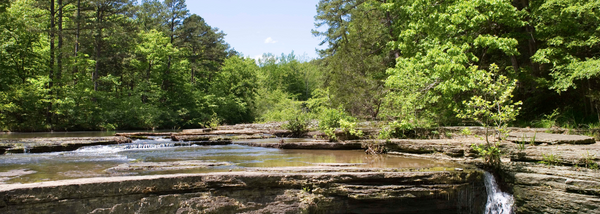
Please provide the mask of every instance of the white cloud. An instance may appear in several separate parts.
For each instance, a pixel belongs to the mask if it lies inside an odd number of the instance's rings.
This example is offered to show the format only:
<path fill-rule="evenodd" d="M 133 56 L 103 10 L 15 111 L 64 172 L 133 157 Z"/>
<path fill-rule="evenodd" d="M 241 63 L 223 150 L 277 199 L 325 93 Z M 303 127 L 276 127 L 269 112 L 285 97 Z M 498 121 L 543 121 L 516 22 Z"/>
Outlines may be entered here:
<path fill-rule="evenodd" d="M 266 38 L 264 43 L 269 44 L 273 44 L 279 42 L 274 40 L 270 37 L 269 37 L 267 38 Z"/>

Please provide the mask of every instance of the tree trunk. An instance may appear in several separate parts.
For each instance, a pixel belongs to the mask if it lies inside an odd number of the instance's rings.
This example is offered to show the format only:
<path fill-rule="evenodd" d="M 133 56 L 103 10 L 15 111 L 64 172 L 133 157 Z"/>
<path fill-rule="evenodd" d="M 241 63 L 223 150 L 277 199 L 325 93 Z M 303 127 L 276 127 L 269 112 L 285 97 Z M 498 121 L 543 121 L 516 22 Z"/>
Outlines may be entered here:
<path fill-rule="evenodd" d="M 81 11 L 80 4 L 80 0 L 77 0 L 77 6 L 76 23 L 75 45 L 74 55 L 75 57 L 75 63 L 74 74 L 77 74 L 78 72 L 78 64 L 77 66 L 78 60 L 79 45 L 80 29 L 80 24 L 81 18 L 80 9 Z M 76 84 L 76 79 L 75 82 Z"/>
<path fill-rule="evenodd" d="M 49 93 L 50 99 L 52 99 L 53 91 L 54 71 L 55 67 L 55 40 L 54 42 L 55 36 L 55 9 L 54 0 L 51 0 L 50 5 L 50 27 L 49 32 L 50 46 L 49 79 L 49 85 L 48 83 Z M 49 125 L 51 130 L 53 129 L 52 124 L 52 103 L 51 101 L 48 103 L 46 115 L 46 120 Z"/>
<path fill-rule="evenodd" d="M 63 14 L 63 8 L 62 10 L 63 5 L 62 0 L 58 0 L 58 29 L 58 45 L 57 49 L 58 51 L 57 64 L 57 68 L 56 79 L 58 80 L 57 85 L 60 85 L 60 81 L 62 77 L 62 56 L 63 36 L 63 18 L 62 20 Z M 58 90 L 57 92 L 57 97 L 58 95 Z"/>
<path fill-rule="evenodd" d="M 97 10 L 97 32 L 95 44 L 96 54 L 95 59 L 95 61 L 96 59 L 94 72 L 92 77 L 94 86 L 94 91 L 98 91 L 98 82 L 97 82 L 99 70 L 99 63 L 101 55 L 101 49 L 102 29 L 101 25 L 102 23 L 102 12 L 100 7 L 98 7 Z"/>

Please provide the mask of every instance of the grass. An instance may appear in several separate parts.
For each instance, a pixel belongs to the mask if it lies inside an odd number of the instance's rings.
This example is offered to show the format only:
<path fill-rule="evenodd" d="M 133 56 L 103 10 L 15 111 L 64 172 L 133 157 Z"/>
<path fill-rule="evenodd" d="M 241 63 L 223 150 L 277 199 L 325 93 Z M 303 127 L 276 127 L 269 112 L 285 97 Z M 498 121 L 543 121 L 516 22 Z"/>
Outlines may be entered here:
<path fill-rule="evenodd" d="M 518 144 L 517 147 L 519 151 L 521 151 L 525 150 L 525 146 L 526 138 L 524 133 L 521 140 Z"/>
<path fill-rule="evenodd" d="M 543 153 L 542 154 L 542 161 L 538 162 L 540 163 L 551 166 L 557 166 L 562 165 L 562 160 L 560 156 L 556 154 L 552 154 L 552 153 L 547 155 Z"/>
<path fill-rule="evenodd" d="M 586 154 L 582 154 L 582 158 L 580 160 L 579 158 L 578 164 L 581 164 L 583 167 L 591 169 L 599 169 L 599 164 L 594 161 L 595 159 L 595 154 L 591 154 L 588 150 Z"/>

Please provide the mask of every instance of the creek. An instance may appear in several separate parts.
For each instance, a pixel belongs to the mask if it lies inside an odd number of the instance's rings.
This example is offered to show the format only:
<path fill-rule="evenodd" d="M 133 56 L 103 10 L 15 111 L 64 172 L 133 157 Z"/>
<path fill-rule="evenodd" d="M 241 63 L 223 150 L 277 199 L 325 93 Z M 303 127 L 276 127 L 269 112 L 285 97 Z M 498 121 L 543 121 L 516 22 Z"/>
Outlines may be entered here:
<path fill-rule="evenodd" d="M 0 156 L 0 189 L 12 192 L 3 200 L 11 201 L 13 197 L 44 198 L 46 194 L 77 194 L 64 197 L 77 204 L 99 203 L 104 204 L 120 204 L 124 200 L 132 206 L 165 194 L 170 195 L 174 190 L 161 190 L 149 195 L 145 191 L 155 188 L 153 183 L 147 183 L 146 176 L 161 182 L 160 186 L 195 185 L 198 180 L 206 180 L 205 176 L 226 177 L 217 179 L 221 183 L 235 182 L 227 185 L 237 186 L 236 180 L 241 179 L 248 190 L 213 187 L 209 193 L 217 200 L 239 194 L 251 194 L 241 197 L 256 197 L 254 183 L 274 178 L 280 181 L 258 185 L 270 194 L 281 194 L 276 196 L 259 195 L 250 203 L 264 203 L 265 198 L 273 197 L 274 203 L 282 206 L 277 198 L 288 197 L 291 190 L 298 198 L 289 200 L 307 202 L 310 209 L 328 209 L 322 204 L 318 206 L 310 201 L 320 197 L 330 198 L 327 206 L 334 206 L 335 213 L 367 213 L 376 210 L 383 213 L 407 212 L 424 213 L 468 213 L 505 214 L 512 213 L 513 197 L 500 191 L 492 174 L 471 168 L 463 172 L 463 167 L 473 168 L 448 161 L 393 155 L 368 155 L 360 150 L 313 150 L 254 147 L 247 143 L 278 144 L 281 139 L 289 143 L 307 143 L 312 139 L 300 139 L 281 138 L 238 140 L 228 145 L 199 146 L 189 142 L 175 141 L 161 137 L 150 137 L 121 144 L 85 146 L 73 151 L 41 153 L 8 153 Z M 34 212 L 38 207 L 57 206 L 56 210 L 61 210 L 60 205 L 54 203 L 30 205 L 18 199 L 13 208 L 5 207 L 5 211 Z M 54 133 L 40 134 L 45 137 L 70 137 L 101 136 L 106 133 Z M 59 189 L 44 189 L 42 185 L 79 186 L 76 191 L 84 191 L 88 196 L 76 192 L 67 193 Z M 114 181 L 109 179 L 105 189 L 96 187 L 93 180 L 114 177 Z M 117 198 L 102 196 L 112 189 L 118 190 Z M 289 184 L 277 184 L 290 175 L 296 180 Z M 304 195 L 314 187 L 322 192 L 312 196 Z M 43 191 L 38 194 L 27 189 L 39 185 Z M 188 203 L 186 195 L 176 196 L 179 203 Z M 134 185 L 138 187 L 122 192 L 123 188 Z M 84 207 L 79 211 L 88 212 L 91 207 Z M 307 182 L 320 184 L 307 187 Z M 188 194 L 200 190 L 192 188 Z M 299 186 L 292 184 L 296 182 L 303 183 Z M 184 176 L 180 178 L 171 177 L 178 175 Z M 234 176 L 234 180 L 225 176 Z M 229 200 L 239 200 L 234 197 Z"/>
<path fill-rule="evenodd" d="M 418 158 L 410 158 L 384 155 L 378 156 L 370 156 L 361 151 L 353 150 L 286 150 L 271 148 L 254 147 L 238 144 L 210 146 L 199 146 L 183 142 L 176 143 L 168 139 L 157 137 L 143 140 L 135 140 L 131 143 L 110 145 L 92 146 L 86 146 L 73 151 L 29 154 L 31 153 L 0 155 L 0 172 L 5 172 L 13 170 L 25 170 L 29 172 L 25 175 L 4 178 L 4 183 L 27 183 L 78 178 L 161 174 L 239 171 L 259 167 L 303 167 L 341 164 L 361 168 L 435 168 L 439 170 L 452 169 L 457 165 L 452 163 Z M 194 167 L 166 168 L 166 170 L 154 170 L 149 167 L 145 170 L 124 170 L 112 171 L 108 169 L 124 164 L 181 162 L 182 161 L 200 161 L 208 163 L 225 162 L 226 164 L 204 167 Z M 277 139 L 248 140 L 248 141 L 259 142 L 278 143 Z M 285 139 L 289 141 L 301 141 L 304 139 Z"/>

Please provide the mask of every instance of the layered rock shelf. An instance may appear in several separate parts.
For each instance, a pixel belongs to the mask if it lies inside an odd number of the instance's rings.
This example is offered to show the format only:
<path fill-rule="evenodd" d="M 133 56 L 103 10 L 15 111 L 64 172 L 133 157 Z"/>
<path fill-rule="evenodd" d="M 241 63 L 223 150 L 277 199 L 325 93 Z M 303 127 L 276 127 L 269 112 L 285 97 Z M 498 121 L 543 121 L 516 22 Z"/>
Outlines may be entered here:
<path fill-rule="evenodd" d="M 349 172 L 305 173 L 276 170 L 259 172 L 234 172 L 199 174 L 186 174 L 97 178 L 59 181 L 27 184 L 0 185 L 0 212 L 5 213 L 185 213 L 189 212 L 210 213 L 398 213 L 483 213 L 486 195 L 482 180 L 482 172 L 477 170 L 436 172 Z"/>
<path fill-rule="evenodd" d="M 113 137 L 84 137 L 46 138 L 30 138 L 14 140 L 0 140 L 0 154 L 9 153 L 39 153 L 63 151 L 72 151 L 84 146 L 105 145 L 128 143 L 132 143 L 132 140 L 128 138 L 120 136 Z"/>
<path fill-rule="evenodd" d="M 545 133 L 517 132 L 511 132 L 507 138 L 508 141 L 517 142 L 531 143 L 538 144 L 547 144 L 551 145 L 560 144 L 593 144 L 596 142 L 593 137 L 576 135 L 554 134 Z"/>
<path fill-rule="evenodd" d="M 376 140 L 377 129 L 365 128 L 366 138 L 333 142 L 322 139 L 326 136 L 318 131 L 305 134 L 312 139 L 295 140 L 281 137 L 291 133 L 281 129 L 281 124 L 242 124 L 233 126 L 222 126 L 217 129 L 198 129 L 164 133 L 123 133 L 115 137 L 93 138 L 37 138 L 17 140 L 3 140 L 0 144 L 0 153 L 48 152 L 74 150 L 83 146 L 128 143 L 133 139 L 161 136 L 170 138 L 173 146 L 240 144 L 246 146 L 287 149 L 340 150 L 362 150 L 375 146 L 392 155 L 451 161 L 469 165 L 464 169 L 441 171 L 437 169 L 430 171 L 364 168 L 354 163 L 323 163 L 308 167 L 261 168 L 219 173 L 137 176 L 82 179 L 25 184 L 0 184 L 0 213 L 63 212 L 66 206 L 72 208 L 71 212 L 108 213 L 178 213 L 192 212 L 215 213 L 298 213 L 302 212 L 315 213 L 481 213 L 486 200 L 481 171 L 472 169 L 468 166 L 482 166 L 482 160 L 472 146 L 487 143 L 481 136 L 486 132 L 483 127 L 468 127 L 472 135 L 464 136 L 465 127 L 443 127 L 432 130 L 417 130 L 412 134 L 422 139 L 402 139 Z M 506 140 L 497 143 L 502 151 L 502 164 L 496 174 L 503 190 L 515 195 L 515 213 L 597 213 L 600 208 L 600 145 L 592 137 L 556 133 L 582 133 L 582 130 L 510 128 L 511 132 Z M 108 169 L 117 175 L 132 171 L 160 171 L 218 166 L 227 162 L 203 162 L 175 161 L 167 163 L 127 163 Z M 0 175 L 1 180 L 36 172 L 25 170 L 13 170 Z M 339 139 L 344 139 L 343 133 L 338 130 Z"/>

